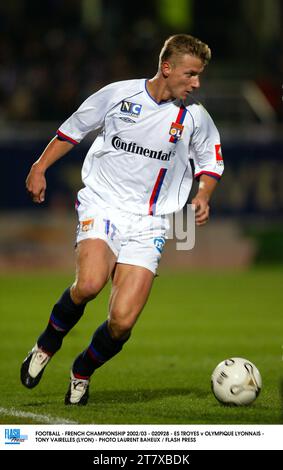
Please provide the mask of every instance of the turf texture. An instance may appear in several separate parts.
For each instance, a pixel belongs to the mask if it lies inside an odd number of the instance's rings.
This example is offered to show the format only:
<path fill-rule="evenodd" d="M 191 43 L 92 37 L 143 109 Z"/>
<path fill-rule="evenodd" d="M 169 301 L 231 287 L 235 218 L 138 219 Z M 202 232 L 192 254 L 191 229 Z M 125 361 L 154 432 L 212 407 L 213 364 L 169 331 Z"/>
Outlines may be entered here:
<path fill-rule="evenodd" d="M 65 407 L 64 396 L 68 386 L 70 367 L 76 355 L 87 346 L 95 329 L 106 318 L 110 285 L 106 287 L 96 300 L 88 304 L 84 317 L 65 339 L 62 349 L 54 357 L 48 366 L 39 385 L 33 390 L 25 389 L 20 383 L 19 372 L 22 361 L 47 323 L 51 308 L 62 292 L 72 281 L 72 276 L 52 273 L 33 273 L 0 275 L 1 347 L 0 365 L 1 379 L 0 423 L 36 424 L 45 422 L 41 416 L 48 417 L 55 422 L 68 422 L 97 424 L 282 424 L 283 351 L 282 316 L 283 295 L 282 270 L 262 268 L 243 272 L 216 272 L 162 273 L 155 281 L 150 298 L 133 332 L 131 340 L 126 344 L 122 352 L 94 374 L 91 381 L 89 404 L 85 407 Z M 254 403 L 247 407 L 226 407 L 218 403 L 210 390 L 210 377 L 213 370 L 221 360 L 234 356 L 245 357 L 255 363 L 261 372 L 263 383 L 262 392 Z"/>

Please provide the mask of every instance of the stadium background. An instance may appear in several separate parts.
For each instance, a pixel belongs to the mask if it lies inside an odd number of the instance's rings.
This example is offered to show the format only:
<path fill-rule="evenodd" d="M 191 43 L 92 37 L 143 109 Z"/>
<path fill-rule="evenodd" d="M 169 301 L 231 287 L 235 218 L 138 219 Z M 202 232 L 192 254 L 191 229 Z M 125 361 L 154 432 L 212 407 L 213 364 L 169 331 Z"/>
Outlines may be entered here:
<path fill-rule="evenodd" d="M 212 2 L 201 0 L 144 0 L 138 10 L 135 2 L 108 0 L 14 0 L 0 5 L 0 156 L 1 160 L 0 235 L 1 313 L 5 336 L 3 358 L 11 347 L 10 338 L 18 334 L 17 354 L 8 374 L 6 363 L 0 362 L 4 372 L 13 381 L 19 363 L 46 320 L 50 308 L 66 283 L 71 281 L 73 268 L 73 247 L 76 218 L 73 208 L 77 190 L 81 187 L 80 168 L 91 139 L 87 138 L 67 157 L 47 171 L 48 187 L 46 202 L 40 206 L 34 205 L 26 194 L 24 182 L 30 166 L 40 154 L 59 126 L 85 98 L 107 83 L 125 79 L 153 76 L 156 72 L 158 53 L 166 37 L 179 32 L 193 34 L 209 44 L 212 50 L 212 60 L 203 77 L 199 98 L 211 114 L 221 133 L 223 153 L 226 165 L 224 177 L 213 198 L 210 223 L 204 228 L 196 229 L 196 247 L 191 252 L 176 251 L 175 240 L 169 241 L 160 268 L 161 278 L 147 311 L 168 308 L 181 318 L 192 298 L 189 286 L 195 291 L 191 309 L 210 310 L 215 321 L 205 317 L 209 347 L 196 343 L 196 352 L 188 351 L 185 369 L 185 375 L 192 356 L 198 365 L 204 361 L 208 371 L 233 350 L 226 346 L 232 341 L 234 352 L 259 361 L 261 368 L 276 371 L 276 407 L 262 417 L 263 422 L 281 422 L 278 413 L 280 373 L 282 366 L 282 339 L 280 318 L 283 251 L 283 165 L 282 105 L 283 47 L 283 6 L 281 0 L 239 0 L 233 3 L 223 0 Z M 162 368 L 160 350 L 168 344 L 164 338 L 157 339 L 158 333 L 146 317 L 137 328 L 137 345 L 146 350 L 142 332 L 153 328 L 152 343 L 157 355 L 156 363 Z M 174 353 L 182 359 L 194 322 L 189 315 L 187 333 L 181 351 Z M 197 418 L 167 416 L 163 408 L 165 422 L 196 422 Z M 257 422 L 255 409 L 253 417 L 233 414 L 231 419 L 237 422 Z M 215 410 L 215 415 L 198 419 L 213 422 L 229 420 Z M 228 318 L 238 317 L 236 330 L 229 326 L 223 330 Z M 125 409 L 119 411 L 121 418 L 111 415 L 104 420 L 123 421 Z M 185 393 L 176 389 L 175 398 L 186 400 Z M 219 347 L 219 330 L 228 340 Z M 122 402 L 135 401 L 125 391 Z M 142 417 L 128 417 L 129 422 L 142 422 Z M 88 331 L 81 333 L 87 339 L 94 328 L 90 325 Z M 172 287 L 171 297 L 165 302 L 167 288 Z M 105 313 L 105 304 L 101 301 L 101 319 Z M 23 394 L 15 381 L 18 397 Z M 101 401 L 104 384 L 101 374 Z M 113 384 L 109 385 L 108 405 Z M 163 334 L 169 334 L 171 322 Z M 25 325 L 24 336 L 19 322 Z M 83 341 L 76 338 L 79 349 Z M 160 390 L 156 399 L 163 399 Z M 200 309 L 199 298 L 205 302 Z M 214 341 L 209 335 L 214 330 Z M 23 395 L 23 406 L 28 406 Z M 7 407 L 12 405 L 7 397 Z M 152 399 L 146 395 L 145 402 Z"/>

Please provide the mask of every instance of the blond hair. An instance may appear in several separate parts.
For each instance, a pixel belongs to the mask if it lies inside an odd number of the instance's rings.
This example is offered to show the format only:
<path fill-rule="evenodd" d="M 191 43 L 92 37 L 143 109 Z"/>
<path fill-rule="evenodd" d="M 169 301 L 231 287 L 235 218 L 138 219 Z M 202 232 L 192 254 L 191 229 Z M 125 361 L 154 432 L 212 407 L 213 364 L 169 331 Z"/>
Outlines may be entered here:
<path fill-rule="evenodd" d="M 184 55 L 187 54 L 198 58 L 202 61 L 204 65 L 207 65 L 211 57 L 211 51 L 208 45 L 204 43 L 198 39 L 190 35 L 186 34 L 177 34 L 166 39 L 159 56 L 159 69 L 162 63 L 162 62 L 170 60 L 173 56 L 173 58 L 179 58 Z"/>

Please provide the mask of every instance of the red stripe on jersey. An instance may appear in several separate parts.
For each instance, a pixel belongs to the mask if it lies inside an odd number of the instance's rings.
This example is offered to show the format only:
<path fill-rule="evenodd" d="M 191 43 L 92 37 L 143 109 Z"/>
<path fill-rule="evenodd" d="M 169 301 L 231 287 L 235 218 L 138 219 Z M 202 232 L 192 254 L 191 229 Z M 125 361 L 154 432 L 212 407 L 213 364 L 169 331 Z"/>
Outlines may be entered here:
<path fill-rule="evenodd" d="M 208 171 L 202 171 L 194 175 L 194 176 L 196 179 L 200 177 L 200 176 L 204 174 L 205 175 L 207 175 L 217 179 L 218 180 L 222 179 L 221 178 L 221 175 L 218 174 L 214 172 Z"/>
<path fill-rule="evenodd" d="M 160 191 L 167 169 L 163 168 L 160 169 L 160 170 L 153 189 L 150 199 L 149 204 L 149 215 L 153 215 L 155 211 L 156 204 Z"/>
<path fill-rule="evenodd" d="M 179 110 L 178 115 L 175 122 L 177 124 L 182 124 L 184 120 L 185 116 L 187 112 L 187 110 L 184 105 L 181 105 Z M 176 138 L 177 137 L 171 136 L 169 140 L 170 142 L 175 143 L 179 140 Z"/>
<path fill-rule="evenodd" d="M 56 134 L 64 140 L 65 140 L 73 144 L 74 145 L 76 145 L 80 143 L 70 137 L 66 135 L 59 130 L 57 130 Z"/>

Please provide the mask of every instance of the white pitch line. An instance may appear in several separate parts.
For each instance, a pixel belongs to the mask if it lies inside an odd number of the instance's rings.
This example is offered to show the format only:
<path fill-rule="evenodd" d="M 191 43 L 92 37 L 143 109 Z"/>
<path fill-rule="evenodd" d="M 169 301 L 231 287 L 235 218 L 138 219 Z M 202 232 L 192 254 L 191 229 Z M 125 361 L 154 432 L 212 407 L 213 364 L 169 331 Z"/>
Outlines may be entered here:
<path fill-rule="evenodd" d="M 69 420 L 64 418 L 57 417 L 53 417 L 48 415 L 32 413 L 33 412 L 26 412 L 18 410 L 14 408 L 6 408 L 0 407 L 0 415 L 7 416 L 12 416 L 22 418 L 29 418 L 42 423 L 43 422 L 47 424 L 79 424 L 78 422 Z"/>

